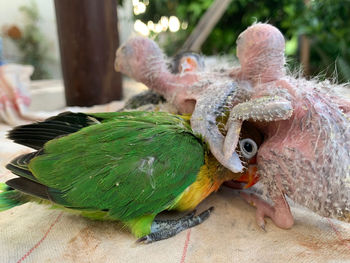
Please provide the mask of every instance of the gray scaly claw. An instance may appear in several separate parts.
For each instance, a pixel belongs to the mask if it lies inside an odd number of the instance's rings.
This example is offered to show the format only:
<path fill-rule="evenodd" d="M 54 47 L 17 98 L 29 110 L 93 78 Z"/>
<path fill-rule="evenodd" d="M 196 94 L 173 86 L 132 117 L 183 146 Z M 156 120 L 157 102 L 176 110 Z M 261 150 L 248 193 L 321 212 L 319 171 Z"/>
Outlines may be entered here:
<path fill-rule="evenodd" d="M 136 242 L 139 243 L 143 243 L 148 244 L 157 241 L 169 238 L 177 234 L 182 231 L 193 227 L 203 222 L 208 219 L 210 215 L 214 208 L 213 206 L 196 216 L 195 215 L 195 210 L 179 219 L 175 220 L 154 220 L 151 227 L 151 233 L 138 239 Z"/>
<path fill-rule="evenodd" d="M 193 218 L 197 210 L 195 208 L 193 211 L 189 213 L 184 216 L 184 220 L 186 217 L 187 219 L 192 218 Z"/>

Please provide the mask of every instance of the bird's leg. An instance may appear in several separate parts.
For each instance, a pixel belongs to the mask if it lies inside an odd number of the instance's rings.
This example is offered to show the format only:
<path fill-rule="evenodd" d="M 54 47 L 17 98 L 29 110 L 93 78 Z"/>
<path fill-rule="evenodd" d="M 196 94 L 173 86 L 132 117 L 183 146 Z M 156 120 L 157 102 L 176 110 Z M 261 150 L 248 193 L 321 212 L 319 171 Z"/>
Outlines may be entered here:
<path fill-rule="evenodd" d="M 252 99 L 246 102 L 240 103 L 233 108 L 230 113 L 230 120 L 246 120 L 250 119 L 256 121 L 273 121 L 284 120 L 290 118 L 293 112 L 293 109 L 290 101 L 278 96 L 264 96 L 258 98 Z"/>
<path fill-rule="evenodd" d="M 292 227 L 294 223 L 294 219 L 289 206 L 283 194 L 280 195 L 272 199 L 274 203 L 274 206 L 271 205 L 257 196 L 253 194 L 248 194 L 242 192 L 241 195 L 247 202 L 251 204 L 257 208 L 256 213 L 256 221 L 259 226 L 265 231 L 265 222 L 264 217 L 266 216 L 270 217 L 275 224 L 277 226 L 284 229 L 288 229 Z"/>
<path fill-rule="evenodd" d="M 169 238 L 177 234 L 182 231 L 190 228 L 200 224 L 208 218 L 213 210 L 213 206 L 209 208 L 200 214 L 196 216 L 194 211 L 183 217 L 176 220 L 154 220 L 151 226 L 151 233 L 138 239 L 137 242 L 150 243 L 161 240 Z"/>
<path fill-rule="evenodd" d="M 228 121 L 226 125 L 227 132 L 225 140 L 223 147 L 224 157 L 227 161 L 232 155 L 235 150 L 239 138 L 240 128 L 243 121 L 246 120 L 261 121 L 268 122 L 273 121 L 284 120 L 290 118 L 293 112 L 293 108 L 290 101 L 278 96 L 263 96 L 265 97 L 256 98 L 246 102 L 240 103 L 231 110 L 230 115 Z"/>
<path fill-rule="evenodd" d="M 242 172 L 244 167 L 238 155 L 235 151 L 237 145 L 231 145 L 232 149 L 230 156 L 225 159 L 223 149 L 225 139 L 219 129 L 216 121 L 218 117 L 223 116 L 230 107 L 231 102 L 235 97 L 237 90 L 243 87 L 244 84 L 238 84 L 234 82 L 226 80 L 222 82 L 219 81 L 207 87 L 204 93 L 199 95 L 196 104 L 194 111 L 191 117 L 191 127 L 194 133 L 201 135 L 204 140 L 208 143 L 211 152 L 218 161 L 224 166 L 233 172 L 236 173 Z M 239 124 L 237 129 L 240 129 Z"/>

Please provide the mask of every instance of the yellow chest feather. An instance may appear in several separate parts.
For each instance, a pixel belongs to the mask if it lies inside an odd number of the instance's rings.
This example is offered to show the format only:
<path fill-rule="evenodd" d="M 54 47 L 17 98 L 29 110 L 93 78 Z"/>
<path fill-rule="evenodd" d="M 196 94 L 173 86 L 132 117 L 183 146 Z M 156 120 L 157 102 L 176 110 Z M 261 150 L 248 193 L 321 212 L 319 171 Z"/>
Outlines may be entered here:
<path fill-rule="evenodd" d="M 205 165 L 201 167 L 197 177 L 196 181 L 187 188 L 180 196 L 176 203 L 170 208 L 182 211 L 188 210 L 192 210 L 203 200 L 209 195 L 213 192 L 217 191 L 223 182 L 228 180 L 235 179 L 239 178 L 240 174 L 235 174 L 231 172 L 219 164 L 215 158 L 211 156 L 206 157 Z"/>

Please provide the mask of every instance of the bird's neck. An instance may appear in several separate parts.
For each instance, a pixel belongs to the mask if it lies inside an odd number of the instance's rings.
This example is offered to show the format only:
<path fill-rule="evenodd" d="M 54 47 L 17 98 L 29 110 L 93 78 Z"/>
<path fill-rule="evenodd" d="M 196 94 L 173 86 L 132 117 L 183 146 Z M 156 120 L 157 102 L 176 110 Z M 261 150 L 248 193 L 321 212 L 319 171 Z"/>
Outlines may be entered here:
<path fill-rule="evenodd" d="M 201 167 L 197 177 L 196 181 L 185 190 L 178 199 L 172 208 L 181 211 L 193 210 L 197 205 L 213 192 L 217 191 L 222 184 L 228 180 L 233 180 L 239 178 L 239 176 L 233 173 L 219 164 L 212 154 L 206 154 L 205 159 L 205 164 Z"/>

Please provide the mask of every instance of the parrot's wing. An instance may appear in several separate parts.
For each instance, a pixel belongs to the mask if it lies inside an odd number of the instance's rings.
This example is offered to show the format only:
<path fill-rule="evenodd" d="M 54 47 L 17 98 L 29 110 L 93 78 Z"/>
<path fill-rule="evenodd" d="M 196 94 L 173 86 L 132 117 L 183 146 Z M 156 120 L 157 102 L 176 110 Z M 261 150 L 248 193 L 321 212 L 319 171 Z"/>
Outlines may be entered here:
<path fill-rule="evenodd" d="M 155 113 L 133 112 L 128 118 L 126 113 L 119 113 L 111 120 L 87 127 L 67 136 L 56 138 L 46 143 L 43 150 L 30 161 L 28 167 L 38 182 L 48 187 L 49 198 L 57 203 L 71 208 L 109 211 L 110 216 L 123 221 L 147 214 L 156 214 L 170 206 L 183 191 L 195 180 L 200 168 L 204 163 L 204 150 L 203 142 L 192 134 L 191 130 L 186 121 L 176 116 L 165 113 Z M 102 114 L 97 114 L 92 116 L 103 119 Z"/>
<path fill-rule="evenodd" d="M 132 111 L 134 112 L 113 112 L 89 114 L 81 113 L 64 112 L 56 116 L 51 117 L 44 121 L 25 125 L 18 126 L 11 130 L 8 135 L 8 138 L 19 144 L 24 145 L 37 150 L 43 148 L 45 143 L 55 138 L 73 133 L 78 131 L 85 127 L 114 120 L 115 119 L 139 119 L 145 121 L 151 117 L 156 120 L 159 118 L 165 120 L 167 117 L 167 113 L 159 113 Z"/>
<path fill-rule="evenodd" d="M 101 114 L 101 117 L 99 117 L 87 114 L 81 113 L 64 112 L 56 116 L 49 118 L 43 122 L 33 123 L 33 124 L 17 126 L 9 132 L 8 137 L 10 139 L 17 143 L 30 147 L 34 149 L 41 149 L 46 142 L 58 137 L 73 133 L 85 127 L 96 124 L 101 122 L 105 122 L 113 119 L 115 115 L 119 116 L 120 114 L 114 112 Z"/>

